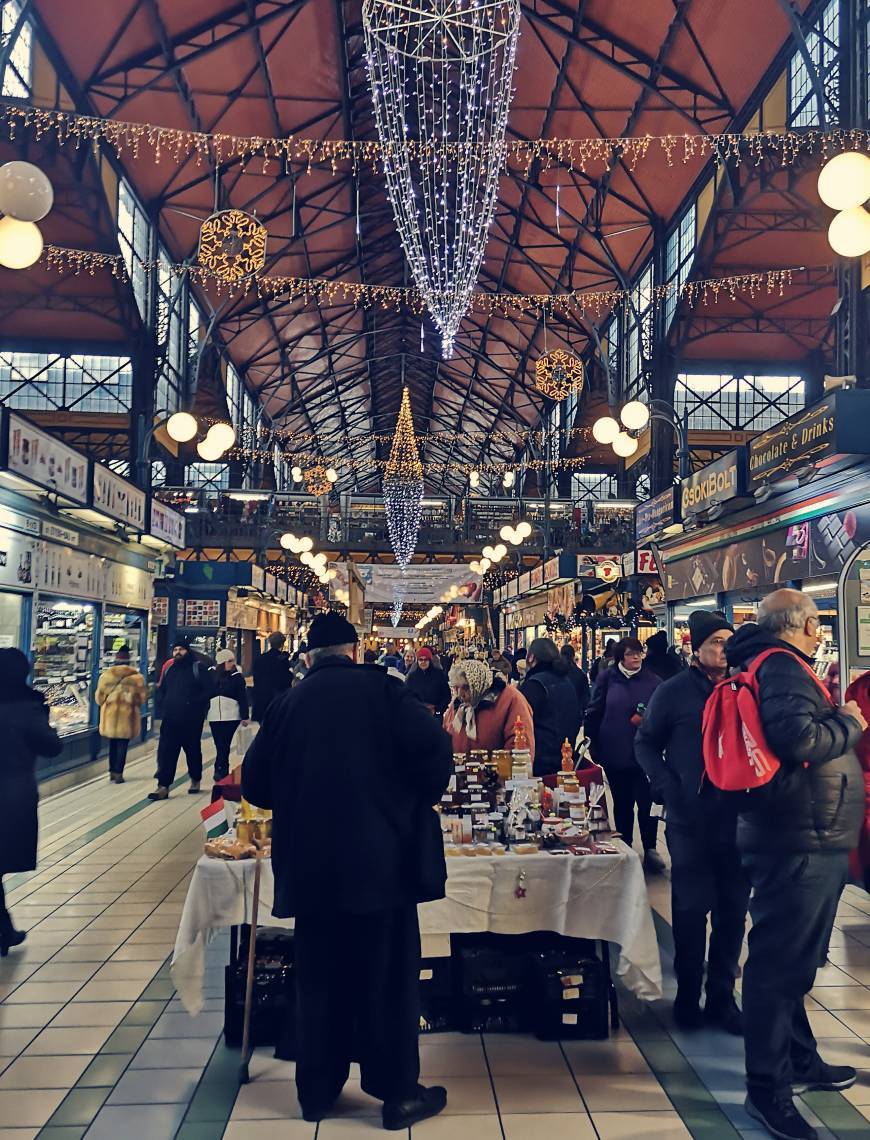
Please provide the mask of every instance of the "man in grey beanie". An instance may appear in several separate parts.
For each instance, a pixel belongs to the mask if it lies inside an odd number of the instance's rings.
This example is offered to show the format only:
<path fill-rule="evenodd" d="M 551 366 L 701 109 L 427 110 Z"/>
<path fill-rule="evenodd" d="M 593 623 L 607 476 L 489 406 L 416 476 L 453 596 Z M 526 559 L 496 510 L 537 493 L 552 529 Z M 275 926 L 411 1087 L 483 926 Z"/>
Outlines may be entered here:
<path fill-rule="evenodd" d="M 678 1027 L 687 1030 L 698 1028 L 706 1021 L 736 1035 L 742 1032 L 742 1017 L 732 994 L 745 927 L 749 889 L 736 846 L 736 807 L 705 780 L 701 732 L 704 707 L 714 685 L 728 674 L 724 647 L 735 630 L 718 612 L 694 611 L 689 619 L 693 655 L 690 667 L 659 686 L 652 697 L 636 737 L 635 756 L 650 780 L 653 800 L 666 805 L 667 843 L 671 858 L 672 909 L 678 991 L 673 1014 Z M 706 953 L 708 913 L 712 924 L 706 982 L 706 1004 L 702 1015 L 700 1007 Z"/>

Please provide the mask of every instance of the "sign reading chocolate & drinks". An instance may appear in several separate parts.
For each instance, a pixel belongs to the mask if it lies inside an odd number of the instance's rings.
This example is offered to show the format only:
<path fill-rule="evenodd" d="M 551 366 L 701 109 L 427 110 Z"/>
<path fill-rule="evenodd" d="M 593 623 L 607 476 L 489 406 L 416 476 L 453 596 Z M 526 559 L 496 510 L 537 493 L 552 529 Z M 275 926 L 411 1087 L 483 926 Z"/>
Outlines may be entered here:
<path fill-rule="evenodd" d="M 764 483 L 774 482 L 787 478 L 799 469 L 814 465 L 835 455 L 867 454 L 870 450 L 870 391 L 848 389 L 833 392 L 818 403 L 757 436 L 748 445 L 749 484 L 752 489 Z"/>

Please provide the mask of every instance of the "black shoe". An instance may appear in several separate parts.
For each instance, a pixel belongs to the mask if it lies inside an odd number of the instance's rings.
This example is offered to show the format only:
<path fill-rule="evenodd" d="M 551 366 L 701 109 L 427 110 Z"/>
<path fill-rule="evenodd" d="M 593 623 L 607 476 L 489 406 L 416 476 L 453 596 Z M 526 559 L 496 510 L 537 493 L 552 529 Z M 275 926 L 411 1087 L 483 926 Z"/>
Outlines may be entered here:
<path fill-rule="evenodd" d="M 830 1091 L 841 1091 L 850 1087 L 855 1083 L 857 1076 L 856 1070 L 850 1066 L 835 1066 L 819 1061 L 808 1074 L 796 1076 L 793 1082 L 793 1093 L 798 1094 L 813 1090 Z"/>
<path fill-rule="evenodd" d="M 335 1102 L 334 1101 L 320 1109 L 306 1108 L 302 1109 L 302 1116 L 304 1121 L 312 1123 L 317 1123 L 326 1118 L 333 1107 Z"/>
<path fill-rule="evenodd" d="M 201 790 L 200 781 L 191 781 L 190 787 L 188 789 L 188 794 L 193 795 L 199 794 Z"/>
<path fill-rule="evenodd" d="M 168 787 L 158 786 L 157 790 L 149 794 L 147 798 L 150 800 L 155 801 L 165 800 L 169 798 L 169 791 Z"/>
<path fill-rule="evenodd" d="M 673 1017 L 678 1028 L 685 1031 L 693 1031 L 701 1028 L 704 1020 L 698 1000 L 693 998 L 685 998 L 678 992 L 673 1008 Z"/>
<path fill-rule="evenodd" d="M 10 926 L 0 934 L 0 956 L 5 958 L 8 954 L 9 949 L 20 945 L 26 940 L 26 932 L 16 930 Z"/>
<path fill-rule="evenodd" d="M 786 1094 L 757 1092 L 748 1095 L 745 1101 L 745 1109 L 750 1116 L 762 1123 L 771 1135 L 782 1140 L 818 1140 L 818 1133 L 799 1112 L 791 1097 Z"/>
<path fill-rule="evenodd" d="M 428 1087 L 418 1086 L 417 1098 L 396 1102 L 385 1102 L 383 1109 L 383 1126 L 385 1130 L 398 1131 L 407 1129 L 420 1122 L 441 1113 L 447 1105 L 447 1090 L 440 1086 Z"/>
<path fill-rule="evenodd" d="M 705 1021 L 709 1024 L 735 1036 L 742 1036 L 744 1031 L 743 1016 L 733 996 L 723 1001 L 707 999 L 704 1012 Z"/>

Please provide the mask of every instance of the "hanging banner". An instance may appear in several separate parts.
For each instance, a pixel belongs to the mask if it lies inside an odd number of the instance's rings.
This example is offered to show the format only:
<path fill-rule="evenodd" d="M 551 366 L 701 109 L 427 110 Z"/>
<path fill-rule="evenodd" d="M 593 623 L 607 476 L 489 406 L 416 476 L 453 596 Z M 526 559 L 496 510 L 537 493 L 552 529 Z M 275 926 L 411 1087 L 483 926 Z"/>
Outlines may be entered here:
<path fill-rule="evenodd" d="M 31 482 L 73 501 L 86 505 L 88 496 L 88 458 L 14 413 L 6 412 L 3 466 Z"/>
<path fill-rule="evenodd" d="M 94 463 L 92 473 L 92 507 L 107 514 L 133 529 L 141 531 L 145 528 L 146 506 L 146 496 L 144 492 L 108 468 L 99 463 Z"/>
<path fill-rule="evenodd" d="M 448 600 L 459 603 L 478 601 L 481 595 L 481 579 L 465 564 L 410 564 L 403 573 L 397 565 L 355 564 L 355 569 L 364 585 L 366 604 L 392 605 L 396 592 L 401 591 L 407 604 L 426 605 L 443 604 L 447 599 L 446 595 L 454 589 L 458 592 Z M 347 565 L 336 561 L 330 568 L 337 571 L 337 576 L 330 584 L 332 588 L 348 589 Z"/>
<path fill-rule="evenodd" d="M 151 607 L 153 591 L 153 576 L 144 570 L 134 566 L 111 562 L 107 562 L 105 600 L 110 603 L 121 605 L 136 609 L 147 610 Z"/>

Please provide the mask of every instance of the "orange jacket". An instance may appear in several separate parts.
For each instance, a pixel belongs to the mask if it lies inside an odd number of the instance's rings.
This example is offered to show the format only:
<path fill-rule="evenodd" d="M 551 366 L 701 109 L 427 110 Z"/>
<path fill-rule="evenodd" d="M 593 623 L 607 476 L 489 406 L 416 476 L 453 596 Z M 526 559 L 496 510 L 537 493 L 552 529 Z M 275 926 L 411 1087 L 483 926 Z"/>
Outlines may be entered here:
<path fill-rule="evenodd" d="M 534 761 L 534 731 L 532 711 L 528 703 L 516 687 L 505 685 L 494 703 L 482 702 L 476 711 L 477 739 L 470 741 L 463 726 L 458 732 L 454 727 L 456 704 L 452 702 L 444 715 L 443 726 L 452 737 L 454 753 L 466 753 L 473 750 L 513 749 L 515 745 L 515 723 L 518 717 L 525 729 L 532 761 Z"/>

